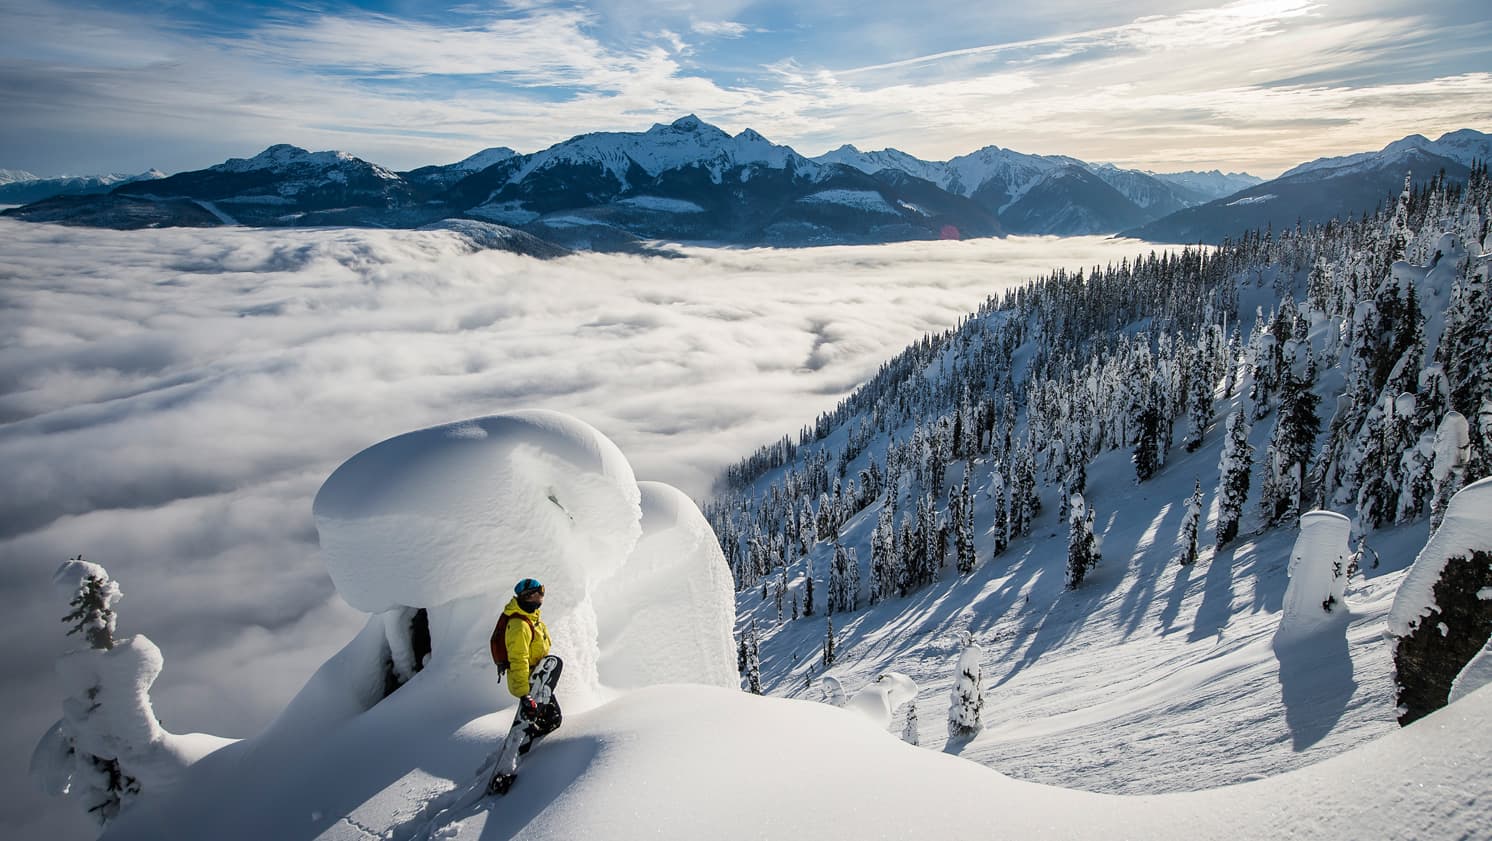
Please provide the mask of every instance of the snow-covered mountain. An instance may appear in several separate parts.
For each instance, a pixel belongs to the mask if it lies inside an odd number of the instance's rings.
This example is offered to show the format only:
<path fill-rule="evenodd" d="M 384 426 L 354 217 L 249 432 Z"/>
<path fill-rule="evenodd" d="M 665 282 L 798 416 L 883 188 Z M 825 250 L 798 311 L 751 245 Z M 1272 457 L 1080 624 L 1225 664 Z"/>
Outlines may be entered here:
<path fill-rule="evenodd" d="M 948 191 L 971 198 L 996 214 L 1009 232 L 1059 235 L 1111 233 L 1215 197 L 1185 183 L 1185 177 L 1169 180 L 1153 173 L 1118 168 L 1110 164 L 1091 164 L 1066 156 L 1029 155 L 993 145 L 943 162 L 922 160 L 895 149 L 866 152 L 848 144 L 814 159 L 822 163 L 840 163 L 871 173 L 891 169 L 933 182 Z"/>
<path fill-rule="evenodd" d="M 517 152 L 507 147 L 490 147 L 452 164 L 425 166 L 400 174 L 404 178 L 412 183 L 430 187 L 445 188 L 465 177 L 516 156 Z"/>
<path fill-rule="evenodd" d="M 851 168 L 814 162 L 748 128 L 733 136 L 691 115 L 667 124 L 657 124 L 645 132 L 612 132 L 581 135 L 532 155 L 516 157 L 455 184 L 448 200 L 473 217 L 520 226 L 556 241 L 594 246 L 598 238 L 635 237 L 795 245 L 938 238 L 942 236 L 988 236 L 1001 232 L 995 217 L 974 203 L 923 184 L 877 178 Z"/>
<path fill-rule="evenodd" d="M 1473 163 L 1492 160 L 1492 136 L 1465 128 L 1432 141 L 1416 134 L 1391 143 L 1379 151 L 1319 159 L 1292 168 L 1278 177 L 1124 232 L 1128 236 L 1163 242 L 1217 242 L 1250 229 L 1280 228 L 1301 222 L 1310 223 L 1371 212 L 1386 196 L 1396 194 L 1407 173 L 1420 185 L 1442 172 L 1453 181 L 1464 181 Z"/>
<path fill-rule="evenodd" d="M 995 216 L 972 201 L 916 179 L 875 177 L 849 167 L 819 164 L 748 129 L 733 136 L 691 115 L 647 131 L 585 134 L 525 156 L 498 146 L 453 165 L 416 169 L 402 176 L 343 152 L 310 152 L 288 145 L 273 146 L 256 156 L 162 179 L 150 187 L 128 186 L 98 201 L 42 203 L 6 212 L 21 219 L 119 226 L 224 224 L 420 226 L 442 218 L 460 217 L 515 227 L 564 246 L 601 250 L 637 250 L 645 238 L 781 245 L 860 243 L 997 235 L 1003 232 Z"/>
<path fill-rule="evenodd" d="M 164 173 L 152 169 L 145 172 L 132 175 L 114 174 L 76 176 L 61 176 L 54 178 L 41 179 L 23 172 L 9 170 L 3 171 L 11 175 L 27 177 L 0 178 L 0 204 L 24 204 L 59 196 L 95 195 L 106 193 L 121 185 L 135 182 L 159 180 L 166 177 Z"/>
<path fill-rule="evenodd" d="M 228 223 L 281 225 L 372 224 L 380 226 L 424 224 L 445 215 L 442 210 L 421 207 L 411 186 L 396 174 L 380 166 L 340 151 L 311 152 L 288 144 L 278 144 L 250 158 L 234 158 L 204 170 L 177 174 L 148 184 L 128 184 L 114 190 L 116 195 L 144 198 L 187 198 L 198 202 Z"/>
<path fill-rule="evenodd" d="M 1156 178 L 1198 196 L 1198 203 L 1221 198 L 1260 183 L 1265 179 L 1246 173 L 1223 173 L 1219 170 L 1214 169 L 1204 172 L 1191 170 L 1173 173 L 1148 173 Z"/>
<path fill-rule="evenodd" d="M 4 185 L 20 181 L 30 181 L 39 180 L 37 176 L 29 172 L 21 170 L 5 169 L 0 169 L 0 185 Z"/>

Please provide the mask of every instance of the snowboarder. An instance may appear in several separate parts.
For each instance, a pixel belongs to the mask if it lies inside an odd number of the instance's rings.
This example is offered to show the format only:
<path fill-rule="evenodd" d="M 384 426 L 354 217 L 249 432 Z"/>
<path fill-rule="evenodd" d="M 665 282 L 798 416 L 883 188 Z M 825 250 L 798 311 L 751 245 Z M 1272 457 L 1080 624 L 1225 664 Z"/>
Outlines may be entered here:
<path fill-rule="evenodd" d="M 490 639 L 491 654 L 501 677 L 505 671 L 507 686 L 512 695 L 519 699 L 518 716 L 534 725 L 519 751 L 526 754 L 534 735 L 542 736 L 558 728 L 563 718 L 559 705 L 551 693 L 547 702 L 540 704 L 531 693 L 531 673 L 549 653 L 551 642 L 547 628 L 540 615 L 545 590 L 541 582 L 533 578 L 524 578 L 515 585 L 514 596 L 504 608 Z"/>

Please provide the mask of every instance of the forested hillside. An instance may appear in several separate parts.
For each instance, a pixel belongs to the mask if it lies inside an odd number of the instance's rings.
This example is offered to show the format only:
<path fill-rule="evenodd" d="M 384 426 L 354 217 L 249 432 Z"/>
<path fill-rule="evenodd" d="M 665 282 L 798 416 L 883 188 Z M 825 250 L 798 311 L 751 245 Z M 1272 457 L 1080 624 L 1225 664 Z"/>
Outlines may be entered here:
<path fill-rule="evenodd" d="M 1062 642 L 1080 645 L 1084 612 L 1109 611 L 1127 641 L 1143 616 L 1167 629 L 1198 602 L 1212 616 L 1195 618 L 1189 640 L 1232 629 L 1228 617 L 1278 610 L 1290 537 L 1302 512 L 1322 508 L 1351 517 L 1352 575 L 1377 603 L 1391 597 L 1403 570 L 1458 488 L 1492 472 L 1492 351 L 1485 248 L 1492 195 L 1484 165 L 1462 186 L 1441 180 L 1410 186 L 1378 216 L 1245 236 L 1216 248 L 1151 254 L 1085 272 L 1052 274 L 985 304 L 955 328 L 912 344 L 837 408 L 729 469 L 708 512 L 736 577 L 742 670 L 765 692 L 800 695 L 856 657 L 902 669 L 921 652 L 957 657 L 947 636 L 983 632 L 1021 657 L 1002 683 L 1036 658 L 1019 642 L 1064 622 Z M 1188 583 L 1183 569 L 1221 559 L 1217 575 L 1247 584 Z M 1349 704 L 1385 705 L 1360 721 L 1391 720 L 1393 712 L 1375 685 Z M 1357 675 L 1355 685 L 1389 672 L 1385 659 Z M 1108 570 L 1099 590 L 1084 598 L 1095 569 Z M 1162 524 L 1175 529 L 1174 548 L 1156 533 Z M 931 602 L 944 614 L 922 617 Z"/>

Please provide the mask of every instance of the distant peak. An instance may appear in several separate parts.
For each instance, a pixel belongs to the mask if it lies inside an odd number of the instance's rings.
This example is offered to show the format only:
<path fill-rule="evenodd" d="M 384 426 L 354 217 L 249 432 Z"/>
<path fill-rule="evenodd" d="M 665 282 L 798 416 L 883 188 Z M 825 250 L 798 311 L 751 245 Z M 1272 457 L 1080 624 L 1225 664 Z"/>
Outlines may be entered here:
<path fill-rule="evenodd" d="M 304 156 L 309 154 L 307 150 L 290 144 L 281 143 L 270 146 L 253 158 L 255 160 L 282 160 L 287 158 Z"/>
<path fill-rule="evenodd" d="M 852 144 L 846 143 L 834 150 L 835 153 L 860 154 L 862 151 Z"/>
<path fill-rule="evenodd" d="M 686 134 L 705 135 L 724 138 L 729 136 L 721 129 L 700 119 L 697 115 L 689 114 L 675 120 L 669 124 L 655 123 L 647 133 L 651 135 L 668 134 Z"/>
<path fill-rule="evenodd" d="M 766 138 L 762 135 L 751 128 L 747 128 L 740 132 L 736 137 L 738 139 L 751 142 L 766 142 Z"/>

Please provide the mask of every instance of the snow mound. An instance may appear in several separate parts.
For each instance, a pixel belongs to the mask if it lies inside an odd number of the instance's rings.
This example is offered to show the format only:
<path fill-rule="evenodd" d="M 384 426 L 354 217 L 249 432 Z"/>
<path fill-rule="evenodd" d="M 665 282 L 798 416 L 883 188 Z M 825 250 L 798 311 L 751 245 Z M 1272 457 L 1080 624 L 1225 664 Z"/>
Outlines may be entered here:
<path fill-rule="evenodd" d="M 885 730 L 890 724 L 896 709 L 917 696 L 918 686 L 910 677 L 899 672 L 890 671 L 881 674 L 876 680 L 859 691 L 845 703 L 844 709 L 852 711 L 875 723 L 878 729 Z"/>
<path fill-rule="evenodd" d="M 597 625 L 601 647 L 601 682 L 610 687 L 626 689 L 653 683 L 701 683 L 730 688 L 740 685 L 731 634 L 736 610 L 733 582 L 715 534 L 694 502 L 682 492 L 666 484 L 641 481 L 642 535 L 622 569 L 596 589 Z"/>
<path fill-rule="evenodd" d="M 469 596 L 506 591 L 522 577 L 537 577 L 548 586 L 546 609 L 561 613 L 583 601 L 592 587 L 621 568 L 640 534 L 640 494 L 630 464 L 611 441 L 583 422 L 556 412 L 526 411 L 478 418 L 406 433 L 367 448 L 337 468 L 316 495 L 312 510 L 329 574 L 342 597 L 357 609 L 375 613 L 401 606 L 431 607 Z"/>
<path fill-rule="evenodd" d="M 1388 632 L 1398 639 L 1410 635 L 1419 622 L 1439 609 L 1434 600 L 1433 591 L 1450 558 L 1469 556 L 1473 550 L 1492 547 L 1492 476 L 1478 481 L 1464 488 L 1451 499 L 1442 523 L 1419 554 L 1398 589 L 1387 619 Z"/>
<path fill-rule="evenodd" d="M 1478 654 L 1463 668 L 1454 681 L 1447 702 L 1453 703 L 1469 695 L 1474 691 L 1492 682 L 1492 639 L 1489 639 Z"/>

